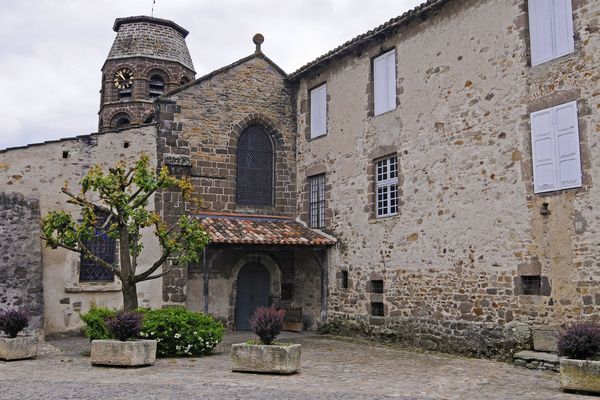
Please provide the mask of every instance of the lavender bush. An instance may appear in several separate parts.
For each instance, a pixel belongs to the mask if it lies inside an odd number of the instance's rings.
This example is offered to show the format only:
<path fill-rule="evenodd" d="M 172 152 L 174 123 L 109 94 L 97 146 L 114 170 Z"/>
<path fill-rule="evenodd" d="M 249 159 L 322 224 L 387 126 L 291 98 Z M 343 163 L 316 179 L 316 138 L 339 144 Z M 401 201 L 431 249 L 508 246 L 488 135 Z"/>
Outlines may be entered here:
<path fill-rule="evenodd" d="M 106 319 L 106 327 L 111 335 L 113 337 L 121 341 L 125 341 L 137 337 L 142 329 L 142 325 L 143 315 L 136 312 L 119 312 L 114 317 Z"/>
<path fill-rule="evenodd" d="M 0 312 L 0 330 L 4 331 L 6 335 L 11 338 L 15 338 L 23 329 L 27 327 L 29 323 L 30 317 L 26 310 L 19 308 L 17 309 L 10 309 Z"/>
<path fill-rule="evenodd" d="M 559 355 L 567 358 L 585 360 L 598 358 L 600 354 L 600 325 L 588 322 L 581 322 L 572 325 L 559 333 L 557 346 Z"/>
<path fill-rule="evenodd" d="M 281 309 L 277 310 L 273 304 L 271 307 L 259 307 L 250 319 L 250 324 L 254 333 L 258 335 L 262 344 L 269 345 L 274 341 L 281 331 L 285 314 L 285 310 Z"/>

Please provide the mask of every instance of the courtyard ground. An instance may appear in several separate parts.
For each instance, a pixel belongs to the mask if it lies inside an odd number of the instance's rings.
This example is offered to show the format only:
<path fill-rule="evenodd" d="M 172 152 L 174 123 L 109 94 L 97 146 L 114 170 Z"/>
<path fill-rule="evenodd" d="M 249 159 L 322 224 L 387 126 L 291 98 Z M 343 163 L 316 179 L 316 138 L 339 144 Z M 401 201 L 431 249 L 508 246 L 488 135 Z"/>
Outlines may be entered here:
<path fill-rule="evenodd" d="M 81 355 L 90 350 L 86 339 L 73 337 L 49 340 L 36 360 L 0 362 L 0 400 L 55 399 L 245 399 L 487 399 L 583 399 L 589 397 L 562 393 L 559 389 L 559 375 L 555 373 L 530 370 L 495 361 L 471 359 L 442 354 L 405 351 L 399 348 L 362 341 L 307 334 L 282 334 L 282 340 L 303 344 L 302 371 L 296 375 L 284 376 L 232 373 L 229 358 L 229 344 L 253 338 L 250 333 L 229 333 L 213 355 L 201 358 L 159 359 L 153 367 L 134 369 L 91 367 L 87 356 Z"/>

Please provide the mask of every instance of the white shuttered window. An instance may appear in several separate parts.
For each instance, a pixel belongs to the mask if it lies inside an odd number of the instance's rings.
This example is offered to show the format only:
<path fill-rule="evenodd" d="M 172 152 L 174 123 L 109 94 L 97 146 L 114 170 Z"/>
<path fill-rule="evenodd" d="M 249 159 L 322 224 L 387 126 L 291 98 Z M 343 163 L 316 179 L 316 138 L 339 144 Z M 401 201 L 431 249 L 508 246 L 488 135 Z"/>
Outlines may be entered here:
<path fill-rule="evenodd" d="M 374 94 L 374 114 L 377 115 L 387 112 L 396 108 L 396 54 L 395 50 L 393 50 L 373 59 Z"/>
<path fill-rule="evenodd" d="M 546 62 L 565 55 L 574 52 L 574 39 L 572 9 L 572 0 L 529 0 L 528 4 L 531 56 L 531 62 L 533 66 Z"/>
<path fill-rule="evenodd" d="M 320 86 L 311 90 L 310 95 L 310 137 L 315 138 L 326 134 L 327 105 L 326 103 L 327 94 L 326 83 Z"/>
<path fill-rule="evenodd" d="M 579 134 L 578 129 L 578 115 L 576 101 L 558 106 L 532 113 L 531 119 L 532 150 L 534 181 L 534 193 L 540 193 L 579 187 L 582 186 Z"/>

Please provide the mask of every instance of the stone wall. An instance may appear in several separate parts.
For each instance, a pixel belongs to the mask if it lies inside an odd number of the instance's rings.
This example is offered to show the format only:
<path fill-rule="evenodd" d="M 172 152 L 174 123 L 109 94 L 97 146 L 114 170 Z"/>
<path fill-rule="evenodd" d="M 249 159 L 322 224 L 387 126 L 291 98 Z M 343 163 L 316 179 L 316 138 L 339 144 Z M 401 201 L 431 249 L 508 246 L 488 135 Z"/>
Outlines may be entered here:
<path fill-rule="evenodd" d="M 144 152 L 149 155 L 151 165 L 156 165 L 156 125 L 89 135 L 42 144 L 36 144 L 21 148 L 0 151 L 0 192 L 16 192 L 26 197 L 39 199 L 38 215 L 45 216 L 49 211 L 62 209 L 72 211 L 77 210 L 66 202 L 67 198 L 60 190 L 66 182 L 75 193 L 79 190 L 79 183 L 90 167 L 97 164 L 105 168 L 121 160 L 131 165 Z M 42 247 L 45 329 L 46 334 L 77 329 L 83 326 L 78 313 L 87 311 L 91 302 L 108 307 L 122 307 L 122 298 L 119 281 L 109 282 L 79 282 L 79 254 L 62 249 L 55 250 L 44 247 L 36 234 L 38 246 Z M 161 279 L 138 284 L 139 304 L 143 306 L 162 307 Z M 153 233 L 149 230 L 143 232 L 144 251 L 138 260 L 139 269 L 154 262 L 159 257 L 159 245 Z M 32 283 L 38 285 L 43 282 L 38 280 Z M 151 210 L 154 204 L 152 198 L 150 204 Z"/>
<path fill-rule="evenodd" d="M 43 316 L 44 305 L 42 276 L 42 258 L 40 242 L 40 227 L 39 222 L 40 216 L 39 201 L 34 198 L 28 198 L 18 193 L 2 192 L 0 198 L 0 308 L 21 307 L 27 310 L 32 318 L 28 328 L 38 330 L 43 328 Z"/>
<path fill-rule="evenodd" d="M 582 0 L 573 2 L 577 52 L 534 68 L 529 66 L 527 2 L 468 1 L 451 2 L 406 25 L 301 79 L 298 92 L 298 132 L 306 132 L 308 121 L 308 92 L 315 85 L 328 82 L 328 135 L 312 142 L 298 135 L 298 187 L 301 191 L 312 167 L 325 165 L 331 215 L 326 225 L 340 241 L 330 256 L 330 312 L 335 322 L 365 324 L 367 331 L 430 348 L 455 351 L 473 354 L 490 354 L 512 346 L 528 346 L 529 334 L 520 333 L 522 327 L 563 324 L 577 318 L 599 318 L 600 294 L 597 271 L 598 253 L 593 244 L 598 232 L 594 224 L 600 217 L 593 202 L 598 196 L 594 183 L 600 169 L 590 150 L 597 145 L 593 136 L 600 126 L 597 86 L 600 38 L 597 19 L 600 3 Z M 578 100 L 584 188 L 536 196 L 532 190 L 529 112 L 571 100 Z M 396 217 L 373 218 L 373 160 L 396 153 L 400 171 L 400 213 Z M 397 110 L 376 116 L 372 113 L 372 59 L 395 46 L 397 57 Z M 543 284 L 542 296 L 525 296 L 519 291 L 521 276 L 539 268 Z M 384 317 L 369 317 L 372 302 L 383 302 Z M 335 278 L 343 270 L 348 270 L 350 287 L 344 290 Z M 383 280 L 383 293 L 370 293 L 371 280 Z M 543 202 L 548 202 L 552 213 L 544 217 L 540 211 Z M 306 216 L 306 205 L 299 207 L 299 214 Z"/>

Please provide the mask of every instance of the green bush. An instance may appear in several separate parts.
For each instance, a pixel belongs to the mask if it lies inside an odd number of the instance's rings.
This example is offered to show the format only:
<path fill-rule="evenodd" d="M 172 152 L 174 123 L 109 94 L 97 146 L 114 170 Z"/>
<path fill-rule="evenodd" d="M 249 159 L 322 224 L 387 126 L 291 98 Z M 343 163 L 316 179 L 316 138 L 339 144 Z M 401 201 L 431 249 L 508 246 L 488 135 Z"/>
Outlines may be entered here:
<path fill-rule="evenodd" d="M 116 317 L 117 311 L 115 310 L 97 306 L 92 303 L 88 312 L 80 315 L 81 319 L 85 322 L 86 325 L 84 329 L 85 336 L 91 340 L 104 339 L 112 339 L 111 335 L 105 324 L 106 319 Z"/>
<path fill-rule="evenodd" d="M 199 356 L 210 353 L 213 349 L 223 338 L 225 330 L 223 324 L 210 315 L 192 312 L 181 308 L 167 308 L 163 309 L 139 309 L 144 315 L 143 327 L 140 337 L 157 340 L 157 356 L 162 357 Z"/>

